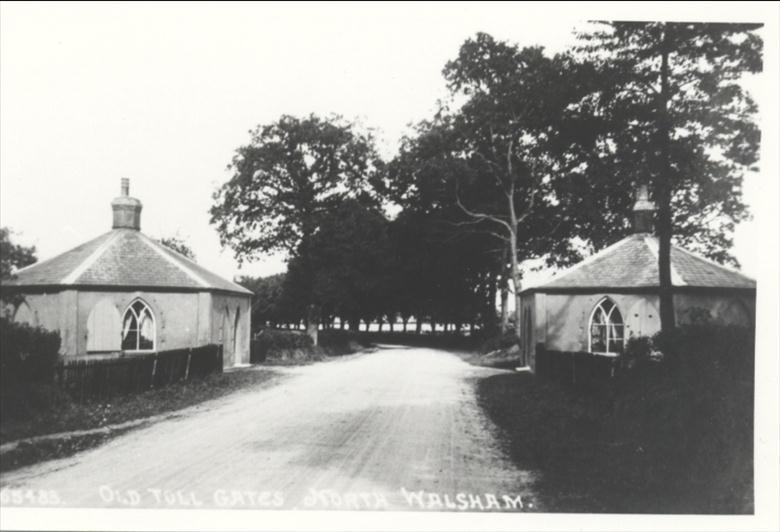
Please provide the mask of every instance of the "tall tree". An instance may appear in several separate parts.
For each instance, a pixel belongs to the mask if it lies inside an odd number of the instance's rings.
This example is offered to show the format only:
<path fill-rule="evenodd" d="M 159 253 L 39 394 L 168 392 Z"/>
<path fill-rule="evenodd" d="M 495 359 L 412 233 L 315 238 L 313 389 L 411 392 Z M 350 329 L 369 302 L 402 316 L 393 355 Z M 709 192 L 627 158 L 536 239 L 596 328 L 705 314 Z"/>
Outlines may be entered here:
<path fill-rule="evenodd" d="M 277 327 L 283 323 L 300 322 L 302 314 L 296 314 L 290 304 L 291 300 L 284 295 L 285 273 L 256 278 L 245 276 L 238 279 L 238 283 L 253 292 L 252 311 L 252 321 L 253 327 L 258 328 L 265 326 Z"/>
<path fill-rule="evenodd" d="M 311 115 L 303 119 L 285 115 L 274 123 L 258 127 L 253 131 L 250 143 L 238 148 L 229 169 L 234 176 L 215 192 L 211 220 L 219 233 L 222 244 L 232 248 L 238 261 L 256 259 L 266 253 L 282 251 L 295 260 L 302 275 L 298 276 L 307 309 L 307 328 L 316 344 L 319 311 L 314 297 L 313 266 L 311 259 L 311 243 L 322 216 L 345 199 L 372 191 L 380 174 L 381 162 L 376 153 L 372 136 L 338 117 L 321 118 Z"/>
<path fill-rule="evenodd" d="M 520 323 L 520 293 L 522 285 L 521 261 L 545 255 L 553 262 L 568 260 L 576 255 L 567 237 L 573 218 L 562 203 L 566 199 L 556 192 L 559 183 L 578 167 L 565 156 L 570 139 L 566 120 L 570 119 L 569 105 L 580 99 L 585 89 L 584 82 L 587 78 L 583 67 L 566 55 L 546 56 L 541 48 L 520 48 L 509 43 L 497 41 L 483 33 L 464 43 L 457 58 L 446 65 L 444 74 L 453 95 L 466 101 L 453 113 L 452 124 L 456 131 L 457 153 L 466 166 L 454 180 L 457 205 L 472 221 L 504 245 L 509 263 L 507 269 L 515 296 L 515 322 Z M 461 192 L 463 187 L 469 187 L 468 195 Z"/>
<path fill-rule="evenodd" d="M 499 268 L 496 251 L 497 243 L 478 229 L 456 204 L 453 182 L 467 167 L 458 155 L 457 139 L 450 119 L 441 117 L 417 125 L 414 135 L 403 139 L 400 154 L 390 163 L 388 174 L 394 187 L 392 198 L 404 209 L 389 226 L 397 267 L 394 273 L 394 292 L 402 318 L 406 320 L 412 315 L 416 316 L 418 331 L 423 319 L 449 318 L 454 322 L 460 320 L 491 329 L 495 318 L 495 292 L 490 285 L 495 282 L 494 272 Z M 478 186 L 468 189 L 469 197 L 480 197 L 485 194 Z M 483 299 L 478 303 L 473 299 L 479 296 Z M 463 312 L 453 313 L 457 308 Z"/>
<path fill-rule="evenodd" d="M 592 31 L 580 33 L 579 53 L 597 65 L 600 79 L 605 85 L 594 100 L 588 99 L 584 104 L 602 113 L 609 126 L 600 160 L 593 168 L 600 172 L 622 177 L 623 182 L 649 184 L 657 206 L 656 231 L 659 241 L 658 258 L 662 329 L 667 330 L 675 325 L 670 260 L 671 241 L 674 236 L 701 249 L 715 260 L 735 262 L 728 254 L 734 225 L 748 216 L 741 194 L 742 175 L 756 164 L 760 133 L 754 121 L 757 106 L 739 83 L 744 74 L 760 72 L 762 43 L 756 32 L 760 24 L 688 23 L 666 22 L 604 22 Z M 631 188 L 623 187 L 622 194 L 630 193 Z"/>
<path fill-rule="evenodd" d="M 335 207 L 322 218 L 317 232 L 312 239 L 310 260 L 313 267 L 313 286 L 314 298 L 326 314 L 331 317 L 338 316 L 353 326 L 363 319 L 369 322 L 391 313 L 388 283 L 392 266 L 387 235 L 387 222 L 377 205 L 363 198 L 345 200 Z M 293 277 L 300 275 L 299 263 L 295 260 L 290 263 L 289 274 Z"/>

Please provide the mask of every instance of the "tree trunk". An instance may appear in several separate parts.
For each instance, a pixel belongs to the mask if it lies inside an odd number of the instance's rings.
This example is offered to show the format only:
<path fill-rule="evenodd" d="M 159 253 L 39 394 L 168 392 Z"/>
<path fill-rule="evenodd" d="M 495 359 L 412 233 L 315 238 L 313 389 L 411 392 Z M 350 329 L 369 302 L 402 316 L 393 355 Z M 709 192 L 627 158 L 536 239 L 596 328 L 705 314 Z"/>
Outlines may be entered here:
<path fill-rule="evenodd" d="M 499 276 L 501 285 L 500 288 L 500 300 L 501 322 L 501 333 L 502 335 L 506 333 L 508 329 L 508 323 L 509 319 L 508 312 L 508 306 L 509 278 L 508 274 L 509 266 L 508 267 L 509 259 L 509 246 L 505 246 L 504 248 L 502 264 L 502 274 Z"/>
<path fill-rule="evenodd" d="M 520 345 L 521 326 L 520 306 L 521 274 L 519 266 L 517 243 L 517 236 L 518 218 L 514 203 L 514 184 L 509 195 L 507 195 L 510 218 L 509 237 L 510 267 L 510 273 L 513 284 L 515 296 L 515 335 Z M 523 353 L 521 360 L 521 364 L 526 365 L 525 356 Z M 508 162 L 508 173 L 511 175 L 511 167 Z M 508 161 L 512 159 L 508 157 Z"/>
<path fill-rule="evenodd" d="M 422 331 L 422 321 L 420 317 L 419 316 L 415 316 L 415 331 L 417 335 L 420 335 Z"/>
<path fill-rule="evenodd" d="M 655 198 L 658 207 L 656 230 L 659 244 L 658 253 L 659 286 L 660 290 L 660 307 L 661 329 L 666 332 L 675 327 L 675 319 L 671 273 L 671 262 L 670 258 L 672 233 L 671 192 L 670 127 L 668 112 L 668 103 L 670 99 L 669 88 L 669 31 L 665 29 L 662 40 L 661 63 L 661 92 L 659 96 L 659 130 L 660 158 L 656 177 Z"/>
<path fill-rule="evenodd" d="M 483 325 L 488 331 L 492 335 L 496 327 L 496 299 L 499 280 L 501 276 L 492 271 L 491 273 L 488 282 L 487 298 L 485 311 L 485 315 L 483 321 Z"/>
<path fill-rule="evenodd" d="M 305 324 L 307 335 L 311 337 L 314 346 L 318 346 L 319 311 L 316 305 L 312 304 L 308 306 Z"/>

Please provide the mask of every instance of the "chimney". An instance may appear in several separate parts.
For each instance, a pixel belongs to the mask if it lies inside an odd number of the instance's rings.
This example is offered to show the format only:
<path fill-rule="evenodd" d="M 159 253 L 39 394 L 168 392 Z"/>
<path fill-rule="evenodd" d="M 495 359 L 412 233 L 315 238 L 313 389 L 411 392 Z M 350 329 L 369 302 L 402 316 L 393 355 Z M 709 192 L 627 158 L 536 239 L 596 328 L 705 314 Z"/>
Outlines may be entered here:
<path fill-rule="evenodd" d="M 140 218 L 142 207 L 141 202 L 137 199 L 129 196 L 129 178 L 122 177 L 121 180 L 121 194 L 112 201 L 111 205 L 113 213 L 113 229 L 127 229 L 140 230 Z"/>
<path fill-rule="evenodd" d="M 648 190 L 646 185 L 641 185 L 638 189 L 636 195 L 636 201 L 633 208 L 633 227 L 634 233 L 653 233 L 653 223 L 654 213 L 656 209 L 654 203 L 649 198 Z"/>

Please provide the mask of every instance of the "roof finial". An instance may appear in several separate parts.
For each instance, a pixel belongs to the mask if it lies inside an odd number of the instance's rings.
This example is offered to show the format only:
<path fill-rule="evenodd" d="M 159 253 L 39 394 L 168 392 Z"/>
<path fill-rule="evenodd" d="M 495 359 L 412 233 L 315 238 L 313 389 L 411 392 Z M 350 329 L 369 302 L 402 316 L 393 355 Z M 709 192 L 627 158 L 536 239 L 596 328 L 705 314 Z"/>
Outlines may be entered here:
<path fill-rule="evenodd" d="M 121 196 L 129 196 L 129 178 L 125 177 L 121 177 Z"/>
<path fill-rule="evenodd" d="M 649 198 L 648 187 L 645 185 L 640 185 L 637 190 L 636 195 L 636 201 L 633 208 L 634 218 L 633 228 L 635 233 L 653 233 L 653 219 L 656 208 L 654 203 Z"/>

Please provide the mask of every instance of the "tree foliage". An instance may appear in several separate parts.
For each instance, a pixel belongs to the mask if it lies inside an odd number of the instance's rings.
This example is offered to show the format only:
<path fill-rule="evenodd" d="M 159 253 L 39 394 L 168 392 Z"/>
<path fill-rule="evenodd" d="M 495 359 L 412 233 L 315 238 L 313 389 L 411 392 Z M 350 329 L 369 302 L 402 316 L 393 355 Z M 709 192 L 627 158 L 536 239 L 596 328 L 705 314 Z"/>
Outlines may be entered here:
<path fill-rule="evenodd" d="M 164 237 L 158 240 L 161 244 L 194 261 L 196 260 L 194 252 L 188 243 L 181 236 L 175 235 L 177 236 Z"/>
<path fill-rule="evenodd" d="M 24 246 L 13 242 L 11 237 L 13 233 L 9 227 L 0 227 L 0 280 L 7 280 L 11 278 L 16 270 L 34 263 L 37 261 L 36 250 L 34 246 Z"/>
<path fill-rule="evenodd" d="M 380 182 L 378 176 L 381 165 L 370 133 L 360 132 L 356 126 L 338 117 L 321 118 L 311 115 L 302 119 L 284 115 L 276 122 L 254 129 L 249 144 L 238 148 L 229 169 L 233 172 L 232 178 L 215 192 L 211 220 L 216 227 L 223 245 L 230 246 L 239 261 L 252 260 L 265 253 L 282 251 L 294 260 L 301 275 L 297 276 L 301 304 L 308 308 L 307 320 L 315 344 L 319 310 L 314 291 L 313 277 L 315 272 L 311 255 L 312 241 L 326 214 L 349 198 L 372 195 L 374 186 Z"/>
<path fill-rule="evenodd" d="M 733 227 L 748 216 L 742 197 L 742 177 L 756 164 L 760 135 L 755 119 L 756 105 L 739 82 L 744 75 L 761 71 L 762 41 L 755 32 L 760 24 L 742 24 L 648 22 L 611 22 L 599 24 L 598 29 L 580 34 L 579 54 L 596 66 L 602 87 L 582 102 L 582 108 L 602 117 L 605 127 L 597 145 L 602 149 L 590 161 L 591 176 L 598 185 L 590 189 L 599 195 L 602 206 L 617 196 L 623 198 L 615 203 L 624 205 L 632 183 L 649 184 L 657 206 L 656 231 L 659 237 L 659 271 L 662 296 L 661 315 L 665 330 L 675 324 L 671 300 L 670 243 L 672 238 L 721 262 L 737 263 L 729 252 Z"/>
<path fill-rule="evenodd" d="M 311 114 L 303 119 L 285 115 L 275 122 L 252 130 L 250 143 L 238 148 L 229 169 L 233 172 L 232 178 L 215 192 L 211 220 L 216 227 L 223 245 L 229 246 L 240 261 L 256 259 L 260 254 L 281 251 L 292 257 L 305 254 L 307 244 L 315 232 L 322 216 L 343 200 L 371 190 L 381 163 L 375 151 L 373 138 L 369 133 L 359 132 L 356 126 L 338 117 L 321 118 Z"/>

